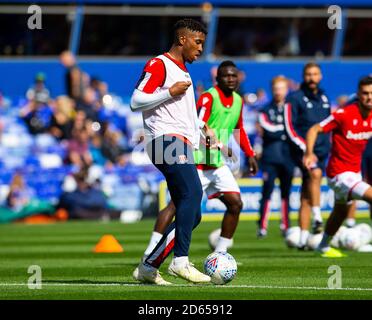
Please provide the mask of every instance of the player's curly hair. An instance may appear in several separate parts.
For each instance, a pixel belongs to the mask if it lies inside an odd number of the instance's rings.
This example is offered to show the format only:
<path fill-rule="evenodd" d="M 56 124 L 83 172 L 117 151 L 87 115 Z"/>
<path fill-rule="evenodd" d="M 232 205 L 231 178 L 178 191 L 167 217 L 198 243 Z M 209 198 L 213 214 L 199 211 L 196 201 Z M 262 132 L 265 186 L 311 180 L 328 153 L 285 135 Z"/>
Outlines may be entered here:
<path fill-rule="evenodd" d="M 206 26 L 202 23 L 196 20 L 189 18 L 183 18 L 185 19 L 178 20 L 175 24 L 173 29 L 174 31 L 174 42 L 178 42 L 178 31 L 181 29 L 185 28 L 191 31 L 194 31 L 203 33 L 207 36 L 207 31 Z"/>

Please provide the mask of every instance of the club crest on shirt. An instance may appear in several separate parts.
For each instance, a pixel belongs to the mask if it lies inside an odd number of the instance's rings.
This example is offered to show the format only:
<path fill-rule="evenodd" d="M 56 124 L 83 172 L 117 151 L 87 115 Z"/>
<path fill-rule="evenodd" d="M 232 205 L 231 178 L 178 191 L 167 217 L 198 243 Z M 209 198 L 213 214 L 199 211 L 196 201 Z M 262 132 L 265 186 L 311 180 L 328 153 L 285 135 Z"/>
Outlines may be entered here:
<path fill-rule="evenodd" d="M 323 108 L 330 108 L 330 103 L 329 105 L 328 99 L 325 95 L 321 95 L 321 98 L 323 102 Z"/>
<path fill-rule="evenodd" d="M 186 156 L 187 155 L 179 155 L 178 159 L 179 157 L 179 162 L 177 163 L 181 164 L 184 164 L 188 162 L 188 160 Z"/>

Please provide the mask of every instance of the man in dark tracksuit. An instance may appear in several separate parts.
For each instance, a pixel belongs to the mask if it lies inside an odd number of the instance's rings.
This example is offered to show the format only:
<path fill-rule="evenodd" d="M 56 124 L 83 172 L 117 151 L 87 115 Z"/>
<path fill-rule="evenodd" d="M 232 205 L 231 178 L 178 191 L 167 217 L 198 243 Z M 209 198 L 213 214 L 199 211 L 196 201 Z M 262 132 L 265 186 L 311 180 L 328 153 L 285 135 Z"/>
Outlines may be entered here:
<path fill-rule="evenodd" d="M 285 108 L 285 125 L 288 134 L 293 143 L 291 152 L 296 165 L 301 169 L 303 177 L 301 192 L 301 203 L 299 215 L 299 222 L 301 230 L 299 249 L 305 249 L 310 227 L 311 211 L 313 215 L 313 233 L 320 233 L 322 230 L 322 220 L 320 208 L 320 189 L 322 176 L 324 171 L 330 148 L 330 138 L 328 134 L 319 135 L 315 147 L 314 151 L 318 159 L 317 163 L 313 163 L 313 168 L 309 171 L 302 165 L 302 160 L 306 147 L 305 140 L 307 132 L 313 125 L 322 121 L 328 117 L 331 113 L 329 101 L 323 90 L 319 86 L 322 76 L 320 66 L 315 63 L 309 63 L 305 65 L 303 73 L 303 82 L 300 89 L 288 96 Z"/>
<path fill-rule="evenodd" d="M 258 230 L 257 234 L 258 238 L 266 237 L 267 233 L 268 220 L 270 211 L 270 201 L 276 178 L 279 178 L 281 194 L 281 222 L 280 227 L 284 235 L 290 225 L 289 214 L 289 198 L 292 181 L 294 166 L 290 153 L 290 143 L 286 134 L 284 123 L 284 107 L 286 96 L 288 92 L 288 86 L 287 79 L 281 75 L 272 79 L 272 86 L 273 100 L 263 108 L 259 115 L 258 119 L 261 130 L 263 141 L 263 151 L 261 159 L 261 166 L 263 174 L 263 181 L 262 196 L 260 206 L 260 217 L 258 223 Z"/>

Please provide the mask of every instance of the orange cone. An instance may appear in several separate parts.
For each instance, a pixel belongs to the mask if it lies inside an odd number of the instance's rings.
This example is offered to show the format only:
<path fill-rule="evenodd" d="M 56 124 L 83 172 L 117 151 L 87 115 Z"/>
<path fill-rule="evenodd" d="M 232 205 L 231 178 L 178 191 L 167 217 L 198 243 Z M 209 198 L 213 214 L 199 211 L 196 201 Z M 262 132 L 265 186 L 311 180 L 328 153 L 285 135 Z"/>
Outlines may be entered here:
<path fill-rule="evenodd" d="M 111 235 L 104 235 L 93 249 L 93 252 L 98 253 L 119 253 L 124 252 L 123 248 L 119 243 L 115 237 Z"/>

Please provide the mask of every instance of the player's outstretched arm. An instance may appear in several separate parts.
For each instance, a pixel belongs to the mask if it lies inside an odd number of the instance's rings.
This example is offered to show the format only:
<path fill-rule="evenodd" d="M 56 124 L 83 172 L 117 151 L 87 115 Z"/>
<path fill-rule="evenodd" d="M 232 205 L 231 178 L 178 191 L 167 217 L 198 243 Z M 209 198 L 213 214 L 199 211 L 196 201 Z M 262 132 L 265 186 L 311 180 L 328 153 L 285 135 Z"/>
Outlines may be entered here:
<path fill-rule="evenodd" d="M 306 151 L 303 159 L 303 163 L 306 168 L 309 169 L 316 163 L 318 159 L 314 153 L 314 146 L 316 141 L 319 134 L 323 132 L 323 128 L 318 124 L 316 124 L 310 128 L 307 133 L 306 138 Z"/>

